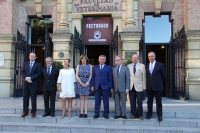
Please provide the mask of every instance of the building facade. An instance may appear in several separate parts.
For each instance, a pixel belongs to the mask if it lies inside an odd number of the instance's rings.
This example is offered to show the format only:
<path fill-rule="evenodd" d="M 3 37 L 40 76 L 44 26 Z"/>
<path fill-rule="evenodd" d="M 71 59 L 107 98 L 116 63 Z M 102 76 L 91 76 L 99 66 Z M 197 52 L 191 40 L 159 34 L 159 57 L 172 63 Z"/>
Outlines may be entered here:
<path fill-rule="evenodd" d="M 90 64 L 94 65 L 97 64 L 98 55 L 103 54 L 107 55 L 107 64 L 113 65 L 113 57 L 117 54 L 122 56 L 123 60 L 129 59 L 134 52 L 140 55 L 140 62 L 147 63 L 147 53 L 150 51 L 155 51 L 157 56 L 157 60 L 163 62 L 167 71 L 167 79 L 164 84 L 165 88 L 163 95 L 167 97 L 178 99 L 200 100 L 200 24 L 200 7 L 200 0 L 0 0 L 0 97 L 16 97 L 19 95 L 14 91 L 23 90 L 20 74 L 21 66 L 24 60 L 27 60 L 27 54 L 31 51 L 36 52 L 38 61 L 44 66 L 44 60 L 46 56 L 53 56 L 55 61 L 61 61 L 65 58 L 69 58 L 72 60 L 71 64 L 74 68 L 78 61 L 79 55 L 83 53 L 88 55 Z M 151 43 L 145 42 L 145 29 L 144 22 L 147 15 L 155 17 L 160 17 L 163 15 L 168 15 L 171 26 L 171 37 L 168 43 Z"/>

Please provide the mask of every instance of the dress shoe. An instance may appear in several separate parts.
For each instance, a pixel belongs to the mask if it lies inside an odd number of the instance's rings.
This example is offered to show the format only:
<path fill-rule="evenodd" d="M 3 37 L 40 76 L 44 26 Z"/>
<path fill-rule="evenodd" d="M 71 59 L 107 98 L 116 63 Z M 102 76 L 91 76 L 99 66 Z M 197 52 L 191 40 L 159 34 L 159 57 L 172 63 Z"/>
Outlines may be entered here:
<path fill-rule="evenodd" d="M 31 114 L 32 118 L 36 117 L 36 115 L 37 114 L 33 113 Z"/>
<path fill-rule="evenodd" d="M 125 116 L 121 116 L 121 118 L 126 119 L 128 118 Z"/>
<path fill-rule="evenodd" d="M 151 119 L 151 117 L 152 116 L 148 115 L 147 114 L 146 119 Z"/>
<path fill-rule="evenodd" d="M 87 114 L 84 114 L 83 117 L 86 118 L 87 118 Z"/>
<path fill-rule="evenodd" d="M 130 118 L 130 119 L 134 119 L 135 117 L 133 114 Z"/>
<path fill-rule="evenodd" d="M 29 114 L 24 113 L 20 116 L 23 117 L 24 117 L 28 115 Z"/>
<path fill-rule="evenodd" d="M 96 119 L 100 116 L 96 115 L 92 118 Z"/>
<path fill-rule="evenodd" d="M 55 114 L 51 114 L 51 117 L 55 117 Z"/>
<path fill-rule="evenodd" d="M 140 115 L 139 118 L 141 120 L 145 119 L 143 117 L 143 116 Z"/>
<path fill-rule="evenodd" d="M 43 117 L 50 116 L 50 114 L 49 113 L 45 113 L 43 116 Z"/>
<path fill-rule="evenodd" d="M 81 114 L 80 113 L 79 118 L 82 118 L 83 116 L 83 114 Z"/>
<path fill-rule="evenodd" d="M 159 122 L 162 121 L 162 117 L 158 117 L 158 120 Z"/>
<path fill-rule="evenodd" d="M 114 116 L 114 119 L 116 119 L 120 118 L 120 116 Z"/>
<path fill-rule="evenodd" d="M 104 116 L 105 119 L 109 119 L 109 117 L 108 116 Z"/>

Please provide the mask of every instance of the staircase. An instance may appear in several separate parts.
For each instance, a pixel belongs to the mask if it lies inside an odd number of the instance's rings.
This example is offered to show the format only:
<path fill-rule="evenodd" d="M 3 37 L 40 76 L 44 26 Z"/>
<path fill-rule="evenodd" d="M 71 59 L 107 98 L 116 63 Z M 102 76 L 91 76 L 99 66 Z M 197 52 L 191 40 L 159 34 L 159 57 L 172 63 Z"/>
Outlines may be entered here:
<path fill-rule="evenodd" d="M 43 111 L 45 110 L 40 109 L 37 111 L 37 115 L 34 119 L 30 115 L 24 118 L 20 117 L 22 113 L 22 109 L 0 108 L 0 133 L 200 133 L 200 109 L 199 113 L 181 112 L 163 112 L 163 121 L 158 123 L 155 112 L 150 120 L 129 119 L 125 120 L 121 118 L 117 119 L 113 118 L 114 114 L 114 110 L 110 112 L 110 119 L 104 119 L 102 116 L 97 119 L 93 119 L 94 112 L 89 110 L 88 114 L 88 118 L 79 118 L 79 110 L 72 111 L 72 117 L 70 118 L 66 117 L 62 118 L 60 117 L 61 113 L 61 110 L 57 110 L 55 113 L 56 117 L 53 118 L 49 116 L 47 117 L 42 117 Z M 127 113 L 128 118 L 132 114 Z M 146 113 L 143 114 L 146 116 Z"/>

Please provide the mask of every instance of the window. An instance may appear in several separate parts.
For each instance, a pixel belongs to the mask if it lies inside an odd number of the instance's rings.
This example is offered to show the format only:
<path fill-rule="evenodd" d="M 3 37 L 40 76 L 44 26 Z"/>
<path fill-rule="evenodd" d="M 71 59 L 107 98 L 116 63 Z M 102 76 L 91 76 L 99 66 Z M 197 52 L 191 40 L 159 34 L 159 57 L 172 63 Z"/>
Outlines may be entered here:
<path fill-rule="evenodd" d="M 49 30 L 48 31 L 48 32 L 53 33 L 53 25 L 52 18 L 47 18 L 41 19 L 35 18 L 31 18 L 30 20 L 31 24 L 30 22 L 29 33 L 29 45 L 32 44 L 44 44 L 45 42 L 45 29 Z"/>
<path fill-rule="evenodd" d="M 171 22 L 169 22 L 169 15 L 162 15 L 158 17 L 153 17 L 153 15 L 146 15 L 145 18 L 145 23 L 143 23 L 145 30 L 145 43 L 169 43 L 171 40 Z"/>

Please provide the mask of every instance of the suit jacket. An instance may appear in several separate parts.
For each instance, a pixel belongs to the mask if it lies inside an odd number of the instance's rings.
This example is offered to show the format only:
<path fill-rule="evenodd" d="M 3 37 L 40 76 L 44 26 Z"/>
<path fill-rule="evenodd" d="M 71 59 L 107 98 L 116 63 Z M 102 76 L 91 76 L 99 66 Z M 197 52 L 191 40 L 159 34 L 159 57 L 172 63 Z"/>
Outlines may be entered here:
<path fill-rule="evenodd" d="M 30 74 L 29 72 L 30 66 L 30 62 L 28 61 L 29 62 L 25 62 L 22 69 L 21 73 L 24 78 L 26 77 L 30 77 L 32 81 L 32 83 L 25 82 L 25 85 L 31 84 L 33 86 L 31 87 L 38 88 L 39 86 L 39 76 L 40 78 L 42 67 L 41 69 L 41 64 L 35 61 L 33 65 Z"/>
<path fill-rule="evenodd" d="M 42 71 L 42 75 L 41 75 L 43 83 L 42 90 L 42 91 L 46 91 L 48 90 L 50 92 L 56 91 L 57 90 L 57 86 L 55 85 L 57 85 L 57 81 L 59 73 L 58 69 L 52 66 L 51 72 L 49 76 L 47 73 L 47 67 L 43 68 Z"/>
<path fill-rule="evenodd" d="M 99 85 L 100 84 L 102 89 L 111 89 L 112 87 L 112 70 L 111 66 L 105 64 L 102 70 L 100 70 L 100 65 L 95 65 L 93 69 L 92 81 L 92 85 L 96 91 L 97 89 L 98 91 Z"/>
<path fill-rule="evenodd" d="M 149 67 L 149 63 L 146 64 L 146 69 L 147 83 L 146 81 L 147 86 L 147 90 L 150 90 L 152 87 L 152 90 L 157 91 L 163 90 L 164 89 L 163 87 L 163 83 L 166 77 L 166 73 L 164 67 L 165 66 L 161 63 L 156 61 L 152 74 L 150 74 Z"/>
<path fill-rule="evenodd" d="M 140 63 L 137 63 L 135 75 L 133 71 L 134 65 L 134 63 L 132 63 L 128 65 L 128 66 L 130 73 L 130 90 L 132 90 L 134 84 L 134 86 L 135 90 L 139 92 L 143 91 L 143 89 L 146 89 L 146 74 L 145 65 Z"/>
<path fill-rule="evenodd" d="M 128 67 L 121 65 L 121 66 L 118 76 L 117 73 L 117 66 L 113 68 L 113 86 L 114 92 L 118 92 L 117 91 L 121 92 L 125 92 L 127 88 L 128 91 L 130 88 L 130 75 Z"/>

